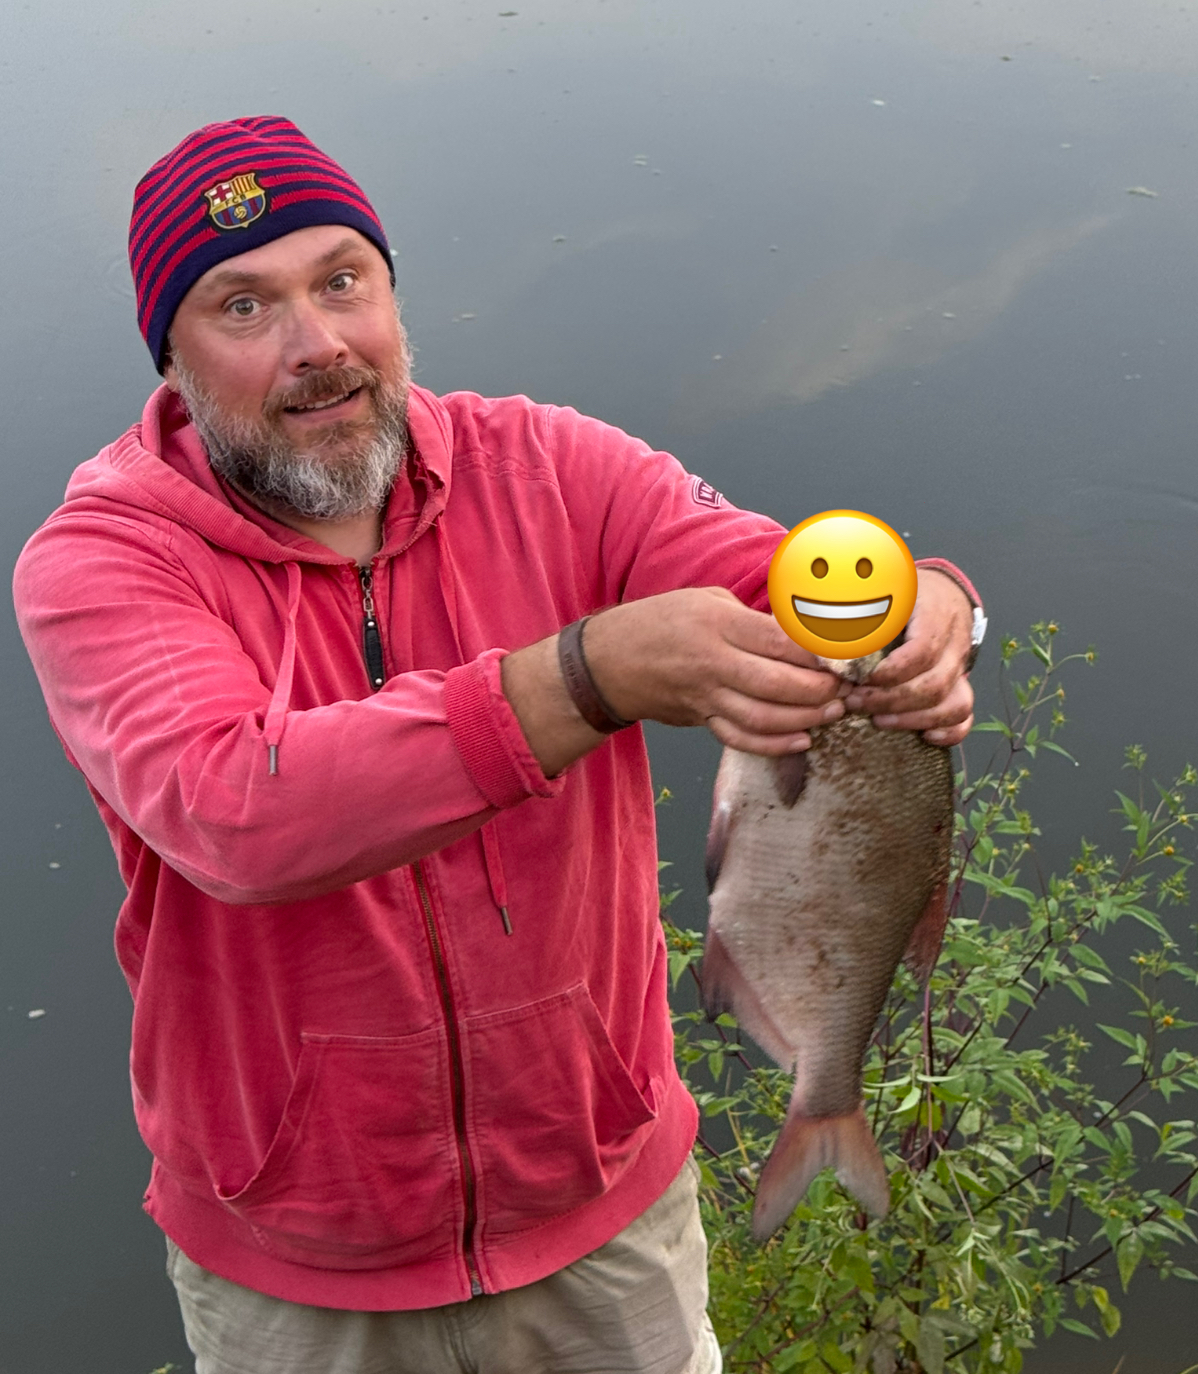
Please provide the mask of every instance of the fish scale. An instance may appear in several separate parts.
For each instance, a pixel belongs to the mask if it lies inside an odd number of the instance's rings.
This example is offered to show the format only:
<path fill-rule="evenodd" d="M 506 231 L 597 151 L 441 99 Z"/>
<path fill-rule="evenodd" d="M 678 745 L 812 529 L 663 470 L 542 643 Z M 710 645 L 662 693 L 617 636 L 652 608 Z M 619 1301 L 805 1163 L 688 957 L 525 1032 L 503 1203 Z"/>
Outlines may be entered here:
<path fill-rule="evenodd" d="M 869 1210 L 881 1214 L 888 1205 L 888 1182 L 861 1107 L 862 1062 L 880 1011 L 904 951 L 922 976 L 931 970 L 943 931 L 953 805 L 951 755 L 912 732 L 878 730 L 868 717 L 853 714 L 813 732 L 810 751 L 778 760 L 726 749 L 718 772 L 709 845 L 710 921 L 702 975 L 708 1014 L 731 1009 L 746 1032 L 780 1065 L 795 1072 L 795 1086 L 786 1123 L 761 1178 L 754 1227 L 765 1236 L 785 1220 L 818 1170 L 830 1164 Z"/>

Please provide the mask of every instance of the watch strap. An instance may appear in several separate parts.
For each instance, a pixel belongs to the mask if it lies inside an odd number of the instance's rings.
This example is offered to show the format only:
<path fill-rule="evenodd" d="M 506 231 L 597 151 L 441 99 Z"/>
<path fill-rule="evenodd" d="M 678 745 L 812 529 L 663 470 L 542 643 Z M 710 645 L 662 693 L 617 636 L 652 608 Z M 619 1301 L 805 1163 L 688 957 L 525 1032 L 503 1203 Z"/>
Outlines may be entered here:
<path fill-rule="evenodd" d="M 586 723 L 599 733 L 610 734 L 636 723 L 619 717 L 610 707 L 597 688 L 586 660 L 583 648 L 583 631 L 590 616 L 585 616 L 560 630 L 558 637 L 558 658 L 563 680 L 573 703 Z"/>

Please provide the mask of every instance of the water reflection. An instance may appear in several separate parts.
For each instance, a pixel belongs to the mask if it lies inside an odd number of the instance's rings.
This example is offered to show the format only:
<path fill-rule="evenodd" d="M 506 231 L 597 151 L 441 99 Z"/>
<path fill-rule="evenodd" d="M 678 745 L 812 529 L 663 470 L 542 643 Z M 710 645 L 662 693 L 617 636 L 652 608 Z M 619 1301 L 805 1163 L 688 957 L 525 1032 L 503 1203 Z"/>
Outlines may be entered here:
<path fill-rule="evenodd" d="M 144 169 L 193 126 L 239 113 L 284 112 L 356 174 L 380 210 L 399 253 L 400 286 L 424 384 L 576 404 L 670 449 L 733 499 L 790 523 L 820 508 L 858 505 L 911 532 L 913 549 L 958 558 L 983 586 L 997 633 L 1055 614 L 1075 645 L 1100 644 L 1101 665 L 1071 691 L 1079 769 L 1048 770 L 1038 798 L 1050 846 L 1105 835 L 1124 742 L 1143 741 L 1163 776 L 1198 748 L 1185 700 L 1198 665 L 1192 633 L 1198 328 L 1192 224 L 1198 179 L 1191 147 L 1198 13 L 1156 0 L 1117 10 L 1080 0 L 898 0 L 884 8 L 826 0 L 734 6 L 709 0 L 512 0 L 514 17 L 478 0 L 184 5 L 180 0 L 78 1 L 56 9 L 11 8 L 0 69 L 7 198 L 0 370 L 10 491 L 0 518 L 8 558 L 58 500 L 71 469 L 135 420 L 156 378 L 137 334 L 123 249 L 132 185 Z M 6 905 L 0 960 L 0 1152 L 5 1226 L 0 1251 L 0 1368 L 133 1374 L 185 1353 L 155 1231 L 136 1211 L 147 1165 L 127 1105 L 128 999 L 110 950 L 118 888 L 110 854 L 81 784 L 62 760 L 10 621 L 3 658 L 10 785 L 2 795 Z M 701 844 L 716 749 L 707 737 L 650 730 L 654 769 L 677 798 L 659 820 L 688 921 L 702 920 Z M 1035 1368 L 1107 1370 L 1126 1352 L 1123 1374 L 1177 1374 L 1198 1347 L 1198 1326 L 1176 1295 L 1164 1325 L 1147 1279 L 1134 1288 L 1124 1334 L 1099 1352 L 1066 1336 Z"/>

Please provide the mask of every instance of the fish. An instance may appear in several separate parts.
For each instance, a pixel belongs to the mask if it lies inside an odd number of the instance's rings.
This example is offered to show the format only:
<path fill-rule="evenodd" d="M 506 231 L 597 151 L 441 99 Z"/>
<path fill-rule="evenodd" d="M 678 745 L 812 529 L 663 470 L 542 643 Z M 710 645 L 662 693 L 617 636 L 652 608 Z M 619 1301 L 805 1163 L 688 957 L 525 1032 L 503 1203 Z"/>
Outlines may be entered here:
<path fill-rule="evenodd" d="M 784 1224 L 820 1170 L 831 1166 L 846 1189 L 876 1218 L 886 1215 L 890 1199 L 889 1176 L 863 1109 L 863 1058 L 901 960 L 925 983 L 938 956 L 947 920 L 949 867 L 954 821 L 953 775 L 950 750 L 927 742 L 917 732 L 878 729 L 864 714 L 847 713 L 834 723 L 812 730 L 809 750 L 770 758 L 725 748 L 717 774 L 707 849 L 709 921 L 700 976 L 704 1009 L 711 1019 L 726 1011 L 778 1065 L 796 1074 L 786 1119 L 758 1181 L 752 1221 L 754 1236 L 763 1242 Z M 882 656 L 822 663 L 844 676 L 863 682 Z"/>

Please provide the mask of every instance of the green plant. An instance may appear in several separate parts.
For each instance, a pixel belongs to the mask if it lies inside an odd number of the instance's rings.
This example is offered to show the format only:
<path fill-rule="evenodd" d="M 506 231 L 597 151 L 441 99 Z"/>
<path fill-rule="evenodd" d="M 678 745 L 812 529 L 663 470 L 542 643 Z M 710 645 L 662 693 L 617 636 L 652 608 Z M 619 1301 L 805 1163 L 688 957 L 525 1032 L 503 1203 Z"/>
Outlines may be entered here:
<path fill-rule="evenodd" d="M 941 957 L 926 990 L 900 969 L 868 1053 L 865 1072 L 866 1105 L 891 1175 L 892 1207 L 886 1219 L 870 1223 L 828 1171 L 818 1177 L 786 1228 L 761 1248 L 748 1232 L 754 1183 L 786 1108 L 792 1080 L 741 1046 L 731 1016 L 708 1025 L 700 1012 L 676 1006 L 677 1062 L 701 1108 L 702 1206 L 710 1244 L 712 1312 L 728 1371 L 1019 1374 L 1025 1350 L 1059 1326 L 1089 1336 L 1118 1331 L 1121 1315 L 1112 1294 L 1142 1268 L 1193 1281 L 1198 1276 L 1174 1262 L 1177 1245 L 1196 1240 L 1189 1221 L 1198 1187 L 1194 1093 L 1198 1088 L 1198 1058 L 1185 1050 L 1178 1004 L 1198 980 L 1177 943 L 1189 861 L 1179 853 L 1179 838 L 1196 817 L 1186 806 L 1198 773 L 1189 765 L 1170 787 L 1145 788 L 1143 749 L 1126 750 L 1135 786 L 1116 794 L 1129 843 L 1118 860 L 1084 839 L 1069 871 L 1026 886 L 1039 832 L 1020 799 L 1039 753 L 1066 754 L 1054 737 L 1064 720 L 1060 669 L 1095 653 L 1055 657 L 1057 625 L 1044 623 L 1002 645 L 1005 717 L 977 727 L 1000 735 L 1000 752 L 983 777 L 958 779 L 960 801 L 951 917 Z M 1070 995 L 1089 1005 L 1092 993 L 1101 1005 L 1099 1033 L 1127 1052 L 1116 1097 L 1101 1097 L 1085 1072 L 1092 1039 L 1064 1021 Z M 671 892 L 662 895 L 672 979 L 696 978 L 703 937 L 670 923 Z M 1117 978 L 1098 949 L 1114 927 L 1137 922 L 1146 945 L 1132 956 L 1132 977 Z M 1033 663 L 1020 681 L 1014 669 L 1029 655 Z"/>

